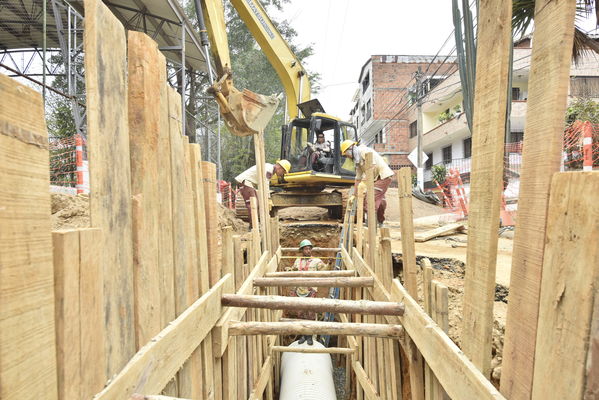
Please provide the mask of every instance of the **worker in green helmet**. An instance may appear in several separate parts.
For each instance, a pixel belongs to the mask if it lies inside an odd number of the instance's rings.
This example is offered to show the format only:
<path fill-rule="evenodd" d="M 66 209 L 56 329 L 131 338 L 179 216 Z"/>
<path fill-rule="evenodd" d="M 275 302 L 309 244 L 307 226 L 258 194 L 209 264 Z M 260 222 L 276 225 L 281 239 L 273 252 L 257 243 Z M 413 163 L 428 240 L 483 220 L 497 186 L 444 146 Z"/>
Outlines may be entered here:
<path fill-rule="evenodd" d="M 303 239 L 299 245 L 299 249 L 302 253 L 302 255 L 296 259 L 291 270 L 302 271 L 317 271 L 326 268 L 326 266 L 320 258 L 312 257 L 313 244 L 307 239 Z M 292 289 L 290 292 L 290 296 L 297 297 L 316 297 L 317 293 L 317 287 L 298 287 Z M 298 312 L 297 317 L 301 319 L 314 320 L 316 319 L 316 313 L 312 312 Z M 301 344 L 307 341 L 308 345 L 313 345 L 313 339 L 311 335 L 301 337 L 298 343 Z"/>

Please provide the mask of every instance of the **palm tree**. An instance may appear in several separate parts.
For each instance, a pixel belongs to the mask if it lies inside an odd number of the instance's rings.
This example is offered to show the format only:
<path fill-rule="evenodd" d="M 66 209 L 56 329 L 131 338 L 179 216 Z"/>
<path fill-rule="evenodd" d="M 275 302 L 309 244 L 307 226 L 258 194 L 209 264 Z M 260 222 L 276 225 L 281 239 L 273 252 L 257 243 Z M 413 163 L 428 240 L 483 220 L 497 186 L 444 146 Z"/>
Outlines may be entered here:
<path fill-rule="evenodd" d="M 535 0 L 513 0 L 512 23 L 514 36 L 524 35 L 527 31 L 534 19 Z M 599 43 L 594 39 L 589 36 L 576 25 L 572 53 L 572 59 L 575 63 L 580 60 L 585 51 L 593 51 L 599 54 Z M 579 20 L 588 17 L 594 13 L 598 21 L 599 19 L 599 10 L 595 0 L 577 0 L 576 20 Z"/>

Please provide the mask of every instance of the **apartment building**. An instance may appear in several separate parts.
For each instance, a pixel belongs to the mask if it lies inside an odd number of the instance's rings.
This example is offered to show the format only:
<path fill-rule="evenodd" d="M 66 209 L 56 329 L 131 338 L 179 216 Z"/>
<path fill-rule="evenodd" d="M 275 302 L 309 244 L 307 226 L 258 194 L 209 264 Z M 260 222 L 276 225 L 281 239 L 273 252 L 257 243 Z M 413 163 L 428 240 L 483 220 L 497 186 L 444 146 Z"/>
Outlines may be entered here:
<path fill-rule="evenodd" d="M 402 166 L 412 165 L 406 158 L 410 151 L 409 140 L 411 119 L 415 117 L 414 107 L 410 99 L 410 93 L 415 90 L 415 84 L 414 73 L 420 68 L 424 76 L 425 86 L 432 88 L 457 69 L 455 57 L 416 55 L 373 55 L 366 62 L 361 69 L 358 81 L 360 85 L 353 98 L 354 106 L 350 113 L 352 123 L 357 126 L 359 138 L 363 143 L 376 149 L 387 161 L 392 168 L 396 169 Z"/>
<path fill-rule="evenodd" d="M 432 177 L 434 165 L 442 165 L 448 170 L 452 168 L 458 169 L 467 185 L 469 179 L 470 163 L 472 152 L 472 137 L 467 125 L 462 103 L 463 99 L 459 74 L 457 70 L 428 93 L 423 102 L 422 108 L 423 136 L 422 141 L 423 151 L 428 157 L 425 166 L 424 176 L 425 188 L 435 187 Z M 531 55 L 532 38 L 528 37 L 514 44 L 513 78 L 511 96 L 510 132 L 506 136 L 509 165 L 508 173 L 512 173 L 517 177 L 520 163 L 521 143 L 523 139 L 526 116 Z M 572 64 L 570 79 L 570 99 L 577 97 L 599 98 L 599 55 L 588 52 L 578 64 Z M 408 145 L 410 151 L 417 147 L 417 115 L 413 113 L 409 122 L 410 130 Z"/>

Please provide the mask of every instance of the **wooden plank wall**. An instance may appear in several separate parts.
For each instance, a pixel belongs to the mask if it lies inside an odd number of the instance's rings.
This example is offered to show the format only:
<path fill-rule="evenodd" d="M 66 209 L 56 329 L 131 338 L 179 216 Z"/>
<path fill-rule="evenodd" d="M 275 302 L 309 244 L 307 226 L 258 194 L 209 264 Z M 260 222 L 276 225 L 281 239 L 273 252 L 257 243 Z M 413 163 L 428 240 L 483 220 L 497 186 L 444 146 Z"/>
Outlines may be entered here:
<path fill-rule="evenodd" d="M 541 287 L 538 332 L 532 399 L 596 399 L 599 389 L 599 203 L 592 193 L 599 193 L 599 172 L 569 172 L 554 174 L 551 185 L 542 282 Z"/>
<path fill-rule="evenodd" d="M 512 36 L 511 24 L 512 6 L 511 1 L 495 1 L 488 0 L 480 2 L 478 22 L 477 66 L 473 128 L 472 161 L 468 242 L 463 307 L 462 345 L 464 352 L 483 373 L 488 378 L 490 371 L 496 263 L 500 205 L 503 186 L 503 166 L 508 74 Z"/>
<path fill-rule="evenodd" d="M 58 394 L 60 399 L 83 399 L 90 398 L 104 386 L 106 379 L 105 372 L 103 290 L 103 280 L 101 264 L 101 230 L 92 228 L 56 231 L 52 233 L 53 240 L 55 296 Z"/>
<path fill-rule="evenodd" d="M 535 38 L 532 51 L 526 123 L 523 148 L 517 223 L 515 232 L 510 284 L 510 300 L 508 308 L 504 345 L 501 384 L 501 391 L 505 396 L 515 400 L 528 400 L 531 396 L 537 332 L 537 327 L 545 238 L 545 227 L 547 223 L 547 209 L 552 172 L 559 171 L 562 152 L 562 140 L 564 128 L 564 113 L 567 100 L 571 52 L 574 32 L 575 2 L 557 2 L 545 0 L 535 2 Z"/>
<path fill-rule="evenodd" d="M 57 400 L 54 305 L 54 284 L 52 265 L 52 240 L 50 232 L 49 158 L 43 104 L 39 93 L 0 74 L 0 189 L 0 398 L 10 400 L 35 398 Z"/>
<path fill-rule="evenodd" d="M 107 376 L 111 376 L 120 371 L 135 352 L 134 305 L 133 278 L 131 180 L 128 125 L 127 58 L 126 36 L 123 26 L 100 0 L 84 0 L 86 20 L 84 37 L 87 103 L 88 149 L 91 193 L 90 200 L 90 216 L 92 227 L 100 228 L 103 233 L 102 253 L 104 270 L 105 302 L 107 333 Z"/>

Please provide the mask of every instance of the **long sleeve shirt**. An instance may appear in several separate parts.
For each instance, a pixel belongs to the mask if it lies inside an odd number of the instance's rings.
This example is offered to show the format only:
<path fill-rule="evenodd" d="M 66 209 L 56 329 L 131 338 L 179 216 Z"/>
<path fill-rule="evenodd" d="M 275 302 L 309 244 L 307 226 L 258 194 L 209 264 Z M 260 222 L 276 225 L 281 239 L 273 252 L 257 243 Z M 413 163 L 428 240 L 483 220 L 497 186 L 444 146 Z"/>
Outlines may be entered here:
<path fill-rule="evenodd" d="M 385 179 L 394 175 L 393 171 L 390 168 L 386 162 L 380 154 L 374 150 L 364 145 L 360 145 L 358 146 L 354 146 L 354 151 L 359 153 L 359 157 L 354 157 L 356 164 L 356 180 L 362 180 L 366 170 L 365 157 L 366 153 L 372 153 L 373 157 L 374 175 L 375 180 L 377 179 Z"/>
<path fill-rule="evenodd" d="M 255 165 L 235 177 L 235 181 L 241 185 L 242 184 L 256 188 L 258 185 L 258 170 L 256 165 Z M 274 173 L 274 165 L 269 163 L 264 164 L 265 177 L 267 181 L 267 185 L 270 179 Z"/>

